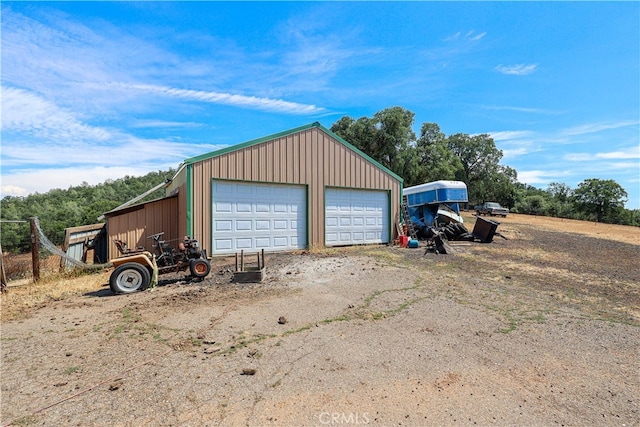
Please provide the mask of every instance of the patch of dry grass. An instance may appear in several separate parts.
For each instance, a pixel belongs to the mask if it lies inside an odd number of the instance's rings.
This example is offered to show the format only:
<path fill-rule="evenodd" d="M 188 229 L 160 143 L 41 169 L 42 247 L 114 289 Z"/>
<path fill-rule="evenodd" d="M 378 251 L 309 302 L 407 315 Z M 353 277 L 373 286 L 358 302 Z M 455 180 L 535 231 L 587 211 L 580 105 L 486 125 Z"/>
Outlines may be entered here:
<path fill-rule="evenodd" d="M 505 218 L 500 217 L 495 220 L 501 223 L 497 231 L 499 232 L 503 229 L 505 225 L 513 224 L 528 225 L 542 230 L 575 233 L 591 237 L 612 240 L 636 245 L 640 245 L 640 227 L 627 226 L 623 225 L 607 224 L 569 219 L 538 216 L 519 214 L 510 214 Z M 475 222 L 475 216 L 465 212 L 464 217 L 467 228 L 472 229 Z"/>
<path fill-rule="evenodd" d="M 9 286 L 9 292 L 0 295 L 0 321 L 4 322 L 28 316 L 33 310 L 46 305 L 47 302 L 66 299 L 66 298 L 100 290 L 103 285 L 108 282 L 110 270 L 88 274 L 69 273 L 55 276 L 50 276 L 35 283 L 30 283 L 19 286 Z"/>

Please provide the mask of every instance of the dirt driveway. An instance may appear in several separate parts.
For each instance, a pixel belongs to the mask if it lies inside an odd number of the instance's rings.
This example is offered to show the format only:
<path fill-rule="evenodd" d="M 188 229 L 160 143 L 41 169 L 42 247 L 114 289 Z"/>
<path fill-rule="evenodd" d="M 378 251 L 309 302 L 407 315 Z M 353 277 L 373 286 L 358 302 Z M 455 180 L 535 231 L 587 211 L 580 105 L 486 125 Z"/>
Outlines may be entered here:
<path fill-rule="evenodd" d="M 565 222 L 561 232 L 510 215 L 497 229 L 507 238 L 488 243 L 457 244 L 450 255 L 425 254 L 424 248 L 370 247 L 336 249 L 316 253 L 268 255 L 266 280 L 259 284 L 231 284 L 231 259 L 215 259 L 212 275 L 203 283 L 184 283 L 175 275 L 152 291 L 111 297 L 105 277 L 94 291 L 50 302 L 23 318 L 2 322 L 1 425 L 95 425 L 148 426 L 279 425 L 640 425 L 640 281 L 638 229 L 627 227 L 630 243 L 610 239 L 611 233 L 594 237 L 569 231 Z"/>

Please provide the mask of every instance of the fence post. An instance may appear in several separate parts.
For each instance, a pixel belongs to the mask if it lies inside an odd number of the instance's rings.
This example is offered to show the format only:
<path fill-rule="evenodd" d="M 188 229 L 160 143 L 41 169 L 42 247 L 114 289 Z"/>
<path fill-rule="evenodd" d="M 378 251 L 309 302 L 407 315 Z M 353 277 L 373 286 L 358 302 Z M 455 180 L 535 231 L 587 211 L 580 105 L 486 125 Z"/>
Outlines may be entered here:
<path fill-rule="evenodd" d="M 38 231 L 36 225 L 36 217 L 30 217 L 31 243 L 32 260 L 33 270 L 33 281 L 36 282 L 40 279 L 40 271 L 39 248 L 39 236 Z"/>
<path fill-rule="evenodd" d="M 3 293 L 8 291 L 7 288 L 7 281 L 5 269 L 4 264 L 4 260 L 1 245 L 0 243 L 0 291 Z"/>

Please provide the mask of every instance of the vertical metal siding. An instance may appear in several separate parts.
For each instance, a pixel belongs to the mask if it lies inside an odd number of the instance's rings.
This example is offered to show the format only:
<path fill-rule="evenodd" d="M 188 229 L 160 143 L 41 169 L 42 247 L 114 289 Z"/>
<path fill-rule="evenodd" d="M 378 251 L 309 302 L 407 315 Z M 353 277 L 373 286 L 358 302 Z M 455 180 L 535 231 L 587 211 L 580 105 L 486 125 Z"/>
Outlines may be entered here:
<path fill-rule="evenodd" d="M 146 250 L 153 251 L 152 240 L 147 238 L 152 234 L 164 232 L 163 239 L 173 244 L 183 237 L 178 225 L 179 211 L 179 197 L 170 197 L 141 205 L 132 211 L 126 210 L 121 214 L 114 213 L 107 217 L 108 243 L 109 260 L 121 256 L 112 240 L 117 239 L 123 240 L 131 248 L 142 245 Z"/>
<path fill-rule="evenodd" d="M 211 251 L 212 179 L 222 179 L 274 183 L 304 184 L 308 186 L 309 246 L 324 246 L 324 191 L 326 186 L 386 190 L 391 191 L 391 237 L 395 231 L 394 222 L 398 217 L 400 194 L 400 182 L 380 168 L 318 128 L 310 128 L 297 133 L 285 136 L 193 163 L 193 204 L 192 208 L 194 237 L 200 240 L 203 247 Z"/>
<path fill-rule="evenodd" d="M 183 183 L 178 190 L 177 210 L 178 220 L 178 236 L 184 236 L 188 234 L 187 225 L 187 202 L 186 183 Z"/>

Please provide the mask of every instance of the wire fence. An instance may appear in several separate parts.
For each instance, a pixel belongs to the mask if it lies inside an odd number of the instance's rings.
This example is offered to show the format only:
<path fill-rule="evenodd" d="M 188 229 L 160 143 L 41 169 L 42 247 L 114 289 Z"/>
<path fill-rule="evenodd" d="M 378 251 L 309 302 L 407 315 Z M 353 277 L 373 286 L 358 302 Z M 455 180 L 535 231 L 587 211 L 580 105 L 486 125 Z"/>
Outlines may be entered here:
<path fill-rule="evenodd" d="M 32 248 L 31 253 L 15 254 L 2 254 L 1 258 L 2 276 L 2 290 L 5 291 L 10 282 L 19 283 L 36 281 L 46 277 L 77 269 L 85 269 L 94 270 L 106 268 L 112 265 L 111 263 L 95 264 L 86 263 L 71 256 L 50 241 L 43 231 L 37 216 L 29 219 L 30 227 Z"/>

